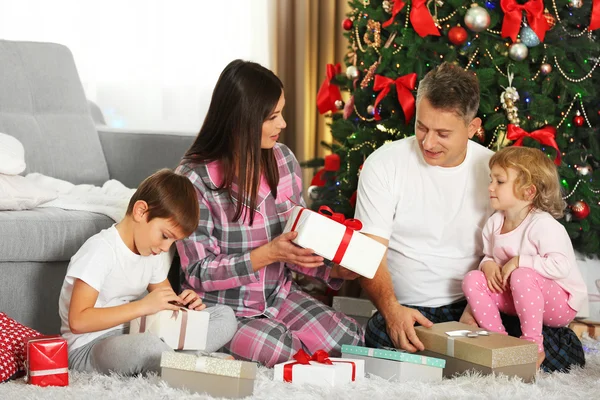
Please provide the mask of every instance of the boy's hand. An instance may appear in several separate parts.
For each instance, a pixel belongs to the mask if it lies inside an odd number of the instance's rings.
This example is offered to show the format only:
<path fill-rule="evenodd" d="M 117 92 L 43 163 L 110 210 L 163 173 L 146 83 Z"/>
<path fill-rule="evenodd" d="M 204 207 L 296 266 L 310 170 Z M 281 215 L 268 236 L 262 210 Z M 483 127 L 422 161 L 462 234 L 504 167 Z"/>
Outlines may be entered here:
<path fill-rule="evenodd" d="M 151 315 L 163 310 L 170 310 L 177 311 L 180 307 L 170 302 L 179 303 L 181 300 L 170 287 L 161 287 L 152 291 L 140 301 L 143 306 L 143 315 Z"/>
<path fill-rule="evenodd" d="M 518 268 L 519 258 L 519 256 L 515 256 L 505 264 L 502 268 L 502 284 L 506 291 L 508 288 L 508 281 L 510 276 L 515 269 Z"/>
<path fill-rule="evenodd" d="M 202 303 L 202 301 L 198 295 L 193 291 L 189 289 L 185 289 L 180 295 L 181 303 L 189 309 L 199 311 L 205 309 L 206 305 Z"/>
<path fill-rule="evenodd" d="M 485 276 L 487 281 L 488 287 L 492 293 L 502 293 L 504 290 L 502 282 L 502 275 L 501 270 L 499 265 L 493 261 L 488 261 L 483 264 L 481 269 Z"/>

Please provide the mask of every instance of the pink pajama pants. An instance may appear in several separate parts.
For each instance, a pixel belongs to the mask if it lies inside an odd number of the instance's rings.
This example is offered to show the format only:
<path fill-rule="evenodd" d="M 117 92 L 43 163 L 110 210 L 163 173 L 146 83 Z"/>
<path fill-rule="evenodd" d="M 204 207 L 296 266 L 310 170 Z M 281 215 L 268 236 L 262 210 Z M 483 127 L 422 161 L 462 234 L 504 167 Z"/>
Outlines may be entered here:
<path fill-rule="evenodd" d="M 522 267 L 514 270 L 510 277 L 509 283 L 510 289 L 500 293 L 492 293 L 488 287 L 484 272 L 477 270 L 471 271 L 464 278 L 462 287 L 477 323 L 483 328 L 490 331 L 507 334 L 501 320 L 500 312 L 519 316 L 522 333 L 521 338 L 538 344 L 538 353 L 543 351 L 542 325 L 553 327 L 565 327 L 576 317 L 576 312 L 568 304 L 569 293 L 552 280 L 544 277 L 531 268 Z"/>

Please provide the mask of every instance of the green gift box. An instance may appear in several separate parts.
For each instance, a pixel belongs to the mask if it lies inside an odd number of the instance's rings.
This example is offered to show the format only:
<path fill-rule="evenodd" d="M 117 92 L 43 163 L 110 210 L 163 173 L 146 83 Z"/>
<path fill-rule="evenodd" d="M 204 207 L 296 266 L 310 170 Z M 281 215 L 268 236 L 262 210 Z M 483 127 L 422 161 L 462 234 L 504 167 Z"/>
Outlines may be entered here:
<path fill-rule="evenodd" d="M 446 362 L 442 359 L 420 355 L 412 354 L 404 351 L 391 348 L 377 349 L 358 346 L 342 345 L 342 356 L 345 358 L 355 358 L 365 360 L 365 372 L 376 375 L 388 380 L 393 380 L 402 382 L 409 381 L 439 381 L 442 379 L 443 371 Z"/>

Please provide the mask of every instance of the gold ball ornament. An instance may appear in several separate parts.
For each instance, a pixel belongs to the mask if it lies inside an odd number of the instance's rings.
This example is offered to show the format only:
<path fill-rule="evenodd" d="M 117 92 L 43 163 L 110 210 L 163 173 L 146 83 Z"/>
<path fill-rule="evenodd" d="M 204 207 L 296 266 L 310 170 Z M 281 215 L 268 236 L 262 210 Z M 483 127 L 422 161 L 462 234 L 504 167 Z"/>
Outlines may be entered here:
<path fill-rule="evenodd" d="M 466 13 L 464 19 L 465 26 L 469 29 L 474 32 L 480 32 L 486 30 L 490 25 L 491 19 L 488 11 L 484 8 L 475 3 L 474 2 Z"/>
<path fill-rule="evenodd" d="M 348 66 L 346 70 L 346 75 L 348 79 L 353 80 L 357 79 L 359 76 L 359 71 L 357 67 L 353 65 L 349 66 Z"/>
<path fill-rule="evenodd" d="M 528 47 L 522 43 L 518 42 L 514 43 L 509 46 L 509 56 L 512 60 L 517 61 L 522 61 L 526 59 L 528 55 Z"/>
<path fill-rule="evenodd" d="M 545 76 L 551 73 L 552 69 L 552 65 L 548 63 L 542 63 L 540 67 L 540 73 Z"/>

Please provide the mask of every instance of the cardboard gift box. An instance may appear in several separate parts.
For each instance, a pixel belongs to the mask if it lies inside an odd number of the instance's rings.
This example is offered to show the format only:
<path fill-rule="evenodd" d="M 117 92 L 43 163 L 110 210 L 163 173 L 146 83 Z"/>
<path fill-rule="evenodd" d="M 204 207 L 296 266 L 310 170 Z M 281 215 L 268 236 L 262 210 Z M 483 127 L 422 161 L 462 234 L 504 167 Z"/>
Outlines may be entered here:
<path fill-rule="evenodd" d="M 402 382 L 413 381 L 419 381 L 423 382 L 434 381 L 442 381 L 443 369 L 446 363 L 443 359 L 408 353 L 404 351 L 391 348 L 376 349 L 358 346 L 342 345 L 342 357 L 365 360 L 365 372 L 372 375 L 376 375 L 385 379 Z"/>
<path fill-rule="evenodd" d="M 172 352 L 163 352 L 161 356 L 161 377 L 169 386 L 188 390 L 198 393 L 206 393 L 212 397 L 240 398 L 252 395 L 257 371 L 256 363 L 234 360 L 230 360 Z"/>
<path fill-rule="evenodd" d="M 356 298 L 340 296 L 333 296 L 332 308 L 336 311 L 341 312 L 351 317 L 364 326 L 372 315 L 376 313 L 377 309 L 370 300 L 361 298 Z"/>
<path fill-rule="evenodd" d="M 169 346 L 175 350 L 205 350 L 207 338 L 210 314 L 206 311 L 195 311 L 182 308 L 178 311 L 164 310 L 152 315 L 144 316 L 131 321 L 129 333 L 134 334 L 148 332 L 153 333 L 159 337 Z"/>
<path fill-rule="evenodd" d="M 26 381 L 32 384 L 40 386 L 68 386 L 69 382 L 68 365 L 68 350 L 66 340 L 59 336 L 45 336 L 25 339 L 26 355 Z"/>
<path fill-rule="evenodd" d="M 575 320 L 569 324 L 569 328 L 573 330 L 579 338 L 582 338 L 584 331 L 592 338 L 596 339 L 600 339 L 600 323 L 587 320 Z"/>
<path fill-rule="evenodd" d="M 318 351 L 311 357 L 301 349 L 294 357 L 294 360 L 274 365 L 274 380 L 279 381 L 290 382 L 294 384 L 310 384 L 322 386 L 337 386 L 364 379 L 364 360 L 355 359 L 329 358 L 326 352 L 322 350 Z"/>
<path fill-rule="evenodd" d="M 386 246 L 359 232 L 362 226 L 358 220 L 350 219 L 346 220 L 341 213 L 334 213 L 327 207 L 321 207 L 320 213 L 295 205 L 283 232 L 297 231 L 298 235 L 292 242 L 304 248 L 309 248 L 319 255 L 367 278 L 373 278 L 386 251 Z"/>
<path fill-rule="evenodd" d="M 526 383 L 534 380 L 536 374 L 537 350 L 537 344 L 510 336 L 484 331 L 469 325 L 457 322 L 435 323 L 430 329 L 420 326 L 415 328 L 418 337 L 425 347 L 425 351 L 417 354 L 441 358 L 447 361 L 444 370 L 444 376 L 449 377 L 470 370 L 477 370 L 484 374 L 497 373 L 502 373 L 509 376 L 520 376 Z"/>

